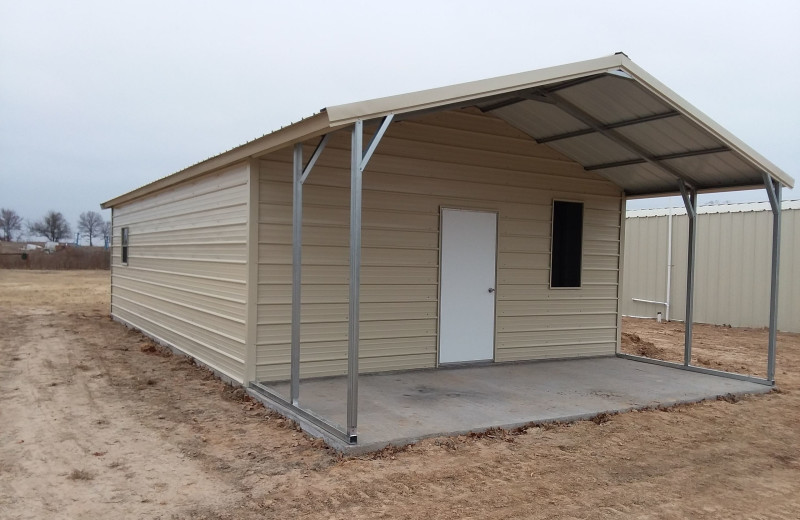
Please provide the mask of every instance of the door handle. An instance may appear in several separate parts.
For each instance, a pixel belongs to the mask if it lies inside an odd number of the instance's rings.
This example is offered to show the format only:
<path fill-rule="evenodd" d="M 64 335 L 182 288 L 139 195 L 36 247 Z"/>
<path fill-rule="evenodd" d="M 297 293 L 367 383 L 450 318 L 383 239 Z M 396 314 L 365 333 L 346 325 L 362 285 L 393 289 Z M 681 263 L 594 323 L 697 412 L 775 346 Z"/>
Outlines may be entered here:
<path fill-rule="evenodd" d="M 489 288 L 488 291 L 490 293 L 494 293 L 495 291 L 495 289 L 493 288 Z"/>

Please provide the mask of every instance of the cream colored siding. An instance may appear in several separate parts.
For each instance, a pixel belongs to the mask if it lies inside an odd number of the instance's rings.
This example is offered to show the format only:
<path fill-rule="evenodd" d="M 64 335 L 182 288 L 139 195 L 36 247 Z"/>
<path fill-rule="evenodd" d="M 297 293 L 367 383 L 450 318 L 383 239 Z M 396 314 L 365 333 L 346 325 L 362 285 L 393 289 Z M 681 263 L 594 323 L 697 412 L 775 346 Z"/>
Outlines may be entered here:
<path fill-rule="evenodd" d="M 469 110 L 447 112 L 392 124 L 364 173 L 360 365 L 362 372 L 436 367 L 437 355 L 440 208 L 485 209 L 498 212 L 496 361 L 613 354 L 615 349 L 619 245 L 620 189 L 547 147 L 539 145 L 504 121 Z M 349 200 L 349 132 L 335 133 L 304 186 L 301 377 L 341 374 L 346 370 L 347 331 Z M 286 379 L 289 369 L 291 306 L 291 150 L 271 154 L 261 162 L 260 196 L 257 376 L 260 380 Z M 553 198 L 585 202 L 583 288 L 549 290 L 550 235 Z M 308 142 L 304 154 L 308 159 L 316 142 Z"/>
<path fill-rule="evenodd" d="M 234 167 L 114 208 L 113 213 L 112 286 L 112 313 L 115 317 L 184 352 L 237 381 L 243 381 L 245 351 L 248 171 L 245 165 Z M 122 265 L 120 239 L 123 226 L 130 229 L 128 265 Z"/>
<path fill-rule="evenodd" d="M 740 211 L 698 214 L 697 256 L 694 321 L 714 324 L 750 327 L 764 327 L 768 325 L 772 226 L 772 211 Z M 627 218 L 623 314 L 652 317 L 664 306 L 633 301 L 632 298 L 664 301 L 666 290 L 668 216 L 663 216 Z M 782 227 L 778 325 L 779 330 L 800 332 L 800 250 L 800 209 L 784 209 Z M 686 274 L 688 225 L 686 215 L 675 215 L 673 219 L 671 318 L 682 321 L 685 317 Z"/>

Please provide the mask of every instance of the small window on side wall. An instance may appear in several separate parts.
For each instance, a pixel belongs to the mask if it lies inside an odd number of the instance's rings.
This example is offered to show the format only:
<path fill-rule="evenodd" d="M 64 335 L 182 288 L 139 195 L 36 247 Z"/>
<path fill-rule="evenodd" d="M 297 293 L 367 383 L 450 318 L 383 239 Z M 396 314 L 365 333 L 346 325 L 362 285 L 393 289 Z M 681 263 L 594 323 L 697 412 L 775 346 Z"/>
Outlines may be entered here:
<path fill-rule="evenodd" d="M 128 252 L 129 232 L 129 228 L 125 227 L 121 229 L 121 245 L 122 265 L 128 265 Z"/>
<path fill-rule="evenodd" d="M 551 273 L 550 284 L 552 288 L 581 288 L 582 252 L 583 210 L 583 203 L 579 202 L 557 201 L 553 201 L 551 265 Z"/>

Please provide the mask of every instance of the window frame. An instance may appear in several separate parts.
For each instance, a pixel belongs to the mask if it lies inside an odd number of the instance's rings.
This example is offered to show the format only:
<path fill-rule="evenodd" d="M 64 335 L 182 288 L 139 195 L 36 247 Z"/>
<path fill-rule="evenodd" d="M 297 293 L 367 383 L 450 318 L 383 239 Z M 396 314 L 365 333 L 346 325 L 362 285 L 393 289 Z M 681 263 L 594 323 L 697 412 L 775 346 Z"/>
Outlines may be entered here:
<path fill-rule="evenodd" d="M 130 234 L 129 227 L 122 227 L 121 230 L 121 251 L 122 265 L 128 265 L 129 261 L 129 240 Z"/>
<path fill-rule="evenodd" d="M 574 290 L 581 289 L 583 285 L 583 274 L 584 244 L 585 235 L 584 231 L 585 225 L 585 202 L 580 200 L 560 199 L 553 199 L 551 207 L 551 224 L 550 247 L 550 261 L 549 278 L 548 282 L 550 290 Z M 579 204 L 581 209 L 580 240 L 580 257 L 578 263 L 578 285 L 554 285 L 554 263 L 555 250 L 554 246 L 555 242 L 556 220 L 556 207 L 557 203 Z"/>

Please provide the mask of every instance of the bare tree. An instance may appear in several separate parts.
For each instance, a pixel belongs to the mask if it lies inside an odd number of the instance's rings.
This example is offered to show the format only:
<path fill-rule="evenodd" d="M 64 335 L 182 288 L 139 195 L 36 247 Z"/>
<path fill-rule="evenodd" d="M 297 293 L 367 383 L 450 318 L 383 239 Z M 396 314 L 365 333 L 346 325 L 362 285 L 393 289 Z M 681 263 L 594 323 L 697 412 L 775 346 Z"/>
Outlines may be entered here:
<path fill-rule="evenodd" d="M 49 241 L 57 242 L 63 238 L 72 234 L 71 229 L 69 224 L 61 213 L 51 210 L 39 221 L 29 224 L 29 232 L 34 235 L 46 237 Z"/>
<path fill-rule="evenodd" d="M 103 221 L 103 222 L 101 226 L 101 236 L 103 236 L 104 240 L 110 238 L 110 237 L 112 233 L 112 225 L 111 221 Z"/>
<path fill-rule="evenodd" d="M 80 214 L 78 224 L 78 231 L 87 234 L 89 237 L 89 245 L 92 246 L 94 237 L 102 236 L 102 230 L 104 222 L 102 216 L 97 212 L 93 211 L 89 211 Z"/>
<path fill-rule="evenodd" d="M 3 208 L 0 211 L 0 229 L 2 230 L 3 234 L 2 240 L 12 241 L 14 232 L 22 231 L 22 219 L 14 210 Z"/>

